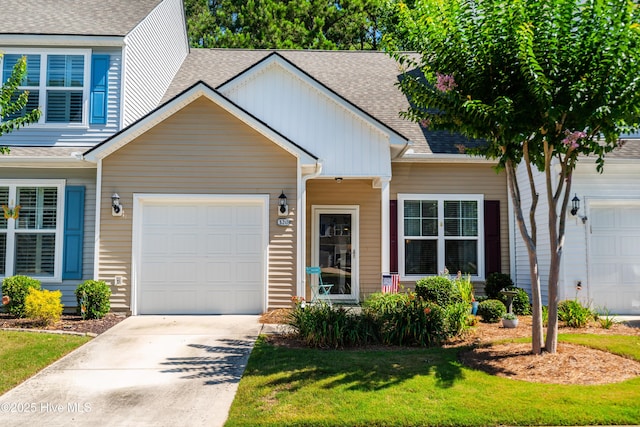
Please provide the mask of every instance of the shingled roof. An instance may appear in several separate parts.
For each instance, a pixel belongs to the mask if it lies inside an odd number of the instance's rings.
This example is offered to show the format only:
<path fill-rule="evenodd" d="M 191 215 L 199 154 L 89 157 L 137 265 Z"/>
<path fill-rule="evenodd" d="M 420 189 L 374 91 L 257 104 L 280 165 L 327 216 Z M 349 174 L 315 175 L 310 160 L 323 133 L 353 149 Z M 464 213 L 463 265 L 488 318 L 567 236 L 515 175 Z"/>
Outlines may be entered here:
<path fill-rule="evenodd" d="M 0 34 L 59 35 L 112 36 L 125 36 L 153 10 L 163 0 L 13 0 L 0 0 L 0 8 L 3 12 L 3 18 L 0 27 Z"/>
<path fill-rule="evenodd" d="M 274 51 L 317 81 L 411 141 L 412 153 L 421 154 L 442 153 L 459 154 L 459 145 L 475 145 L 459 135 L 451 134 L 447 132 L 429 132 L 413 122 L 401 118 L 399 112 L 407 110 L 409 104 L 407 99 L 396 86 L 403 73 L 401 66 L 386 53 L 373 51 L 258 50 L 218 49 L 192 49 L 165 95 L 163 101 L 165 102 L 200 80 L 215 88 L 255 65 Z"/>

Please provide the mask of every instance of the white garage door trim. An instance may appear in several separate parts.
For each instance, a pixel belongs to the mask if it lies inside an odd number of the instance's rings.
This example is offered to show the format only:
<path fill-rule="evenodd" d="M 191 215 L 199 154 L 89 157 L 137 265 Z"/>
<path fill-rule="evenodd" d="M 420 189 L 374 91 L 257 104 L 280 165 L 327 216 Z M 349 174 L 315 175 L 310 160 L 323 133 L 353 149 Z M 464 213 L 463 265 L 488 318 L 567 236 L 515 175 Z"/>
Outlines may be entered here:
<path fill-rule="evenodd" d="M 594 232 L 594 220 L 596 220 L 596 211 L 600 209 L 631 208 L 637 209 L 640 208 L 640 201 L 636 198 L 630 199 L 622 198 L 610 199 L 612 198 L 592 197 L 586 201 L 588 224 L 586 231 L 588 234 L 587 258 L 588 266 L 588 282 L 589 286 L 588 293 L 589 300 L 598 308 L 603 309 L 602 304 L 602 297 L 597 293 L 604 291 L 598 288 L 599 274 L 606 274 L 602 265 L 595 266 L 595 259 L 599 256 L 608 256 L 609 253 L 615 253 L 615 248 L 609 248 L 604 242 L 594 243 L 594 238 L 600 234 Z M 613 313 L 622 314 L 638 314 L 640 311 L 640 301 L 638 290 L 629 292 L 626 296 L 618 295 L 616 301 L 623 307 L 620 313 L 620 307 L 610 306 L 605 307 Z M 611 284 L 609 285 L 618 288 L 624 284 L 624 278 L 628 276 L 629 271 L 620 271 L 617 269 L 610 273 L 616 276 L 615 285 Z M 603 234 L 620 235 L 620 237 L 625 237 L 624 231 L 614 227 L 607 233 L 607 229 L 602 229 Z M 607 292 L 607 299 L 616 297 Z M 637 239 L 633 238 L 627 243 L 633 241 L 637 245 Z M 606 254 L 598 254 L 599 251 L 605 250 Z M 637 231 L 639 227 L 632 227 Z M 637 269 L 634 274 L 638 274 Z"/>
<path fill-rule="evenodd" d="M 269 195 L 231 195 L 209 194 L 205 195 L 195 194 L 133 194 L 132 249 L 132 262 L 131 307 L 133 316 L 139 314 L 139 306 L 140 274 L 141 270 L 140 265 L 142 257 L 142 248 L 143 212 L 146 205 L 192 203 L 212 203 L 221 202 L 229 205 L 235 202 L 244 203 L 251 202 L 260 204 L 262 208 L 264 225 L 262 234 L 263 272 L 263 281 L 264 285 L 262 303 L 262 311 L 266 310 L 268 298 L 268 243 L 269 215 L 268 211 L 269 203 Z"/>

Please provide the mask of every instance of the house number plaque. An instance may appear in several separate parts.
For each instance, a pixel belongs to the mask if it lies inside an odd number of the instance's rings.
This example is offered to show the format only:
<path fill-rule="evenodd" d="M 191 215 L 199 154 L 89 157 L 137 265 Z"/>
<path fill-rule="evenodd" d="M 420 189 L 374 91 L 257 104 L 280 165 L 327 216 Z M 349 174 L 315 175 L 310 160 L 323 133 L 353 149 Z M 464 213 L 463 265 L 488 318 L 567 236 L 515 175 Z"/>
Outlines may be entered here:
<path fill-rule="evenodd" d="M 291 224 L 291 219 L 287 218 L 278 218 L 277 221 L 277 225 L 280 226 L 290 226 Z"/>

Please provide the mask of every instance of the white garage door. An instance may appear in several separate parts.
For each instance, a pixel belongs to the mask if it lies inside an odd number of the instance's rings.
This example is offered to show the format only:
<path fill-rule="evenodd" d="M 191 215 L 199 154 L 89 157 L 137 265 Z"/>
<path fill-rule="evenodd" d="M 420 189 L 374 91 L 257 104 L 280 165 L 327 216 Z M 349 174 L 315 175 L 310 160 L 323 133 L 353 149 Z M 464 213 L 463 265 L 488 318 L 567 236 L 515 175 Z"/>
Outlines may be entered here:
<path fill-rule="evenodd" d="M 139 238 L 139 254 L 137 305 L 139 314 L 255 314 L 263 311 L 265 293 L 266 225 L 265 217 L 267 201 L 263 199 L 238 199 L 225 197 L 187 200 L 180 199 L 168 200 L 142 199 Z"/>
<path fill-rule="evenodd" d="M 604 204 L 590 205 L 589 222 L 591 235 L 590 250 L 590 295 L 596 308 L 608 308 L 612 313 L 623 314 L 640 314 L 640 205 L 627 205 L 617 204 Z"/>

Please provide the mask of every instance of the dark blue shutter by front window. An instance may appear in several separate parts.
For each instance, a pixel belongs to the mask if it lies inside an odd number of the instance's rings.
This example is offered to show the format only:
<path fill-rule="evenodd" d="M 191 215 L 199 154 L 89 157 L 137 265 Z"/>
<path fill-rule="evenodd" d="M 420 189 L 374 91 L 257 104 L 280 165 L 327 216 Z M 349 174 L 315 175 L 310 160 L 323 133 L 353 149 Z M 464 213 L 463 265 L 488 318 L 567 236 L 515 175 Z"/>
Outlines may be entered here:
<path fill-rule="evenodd" d="M 109 55 L 92 55 L 91 72 L 90 108 L 90 124 L 106 124 L 107 115 L 108 81 L 108 72 L 110 59 Z"/>
<path fill-rule="evenodd" d="M 84 221 L 84 203 L 85 187 L 81 186 L 67 186 L 65 193 L 65 208 L 63 254 L 63 266 L 62 279 L 73 279 L 78 280 L 82 279 L 83 243 Z"/>

